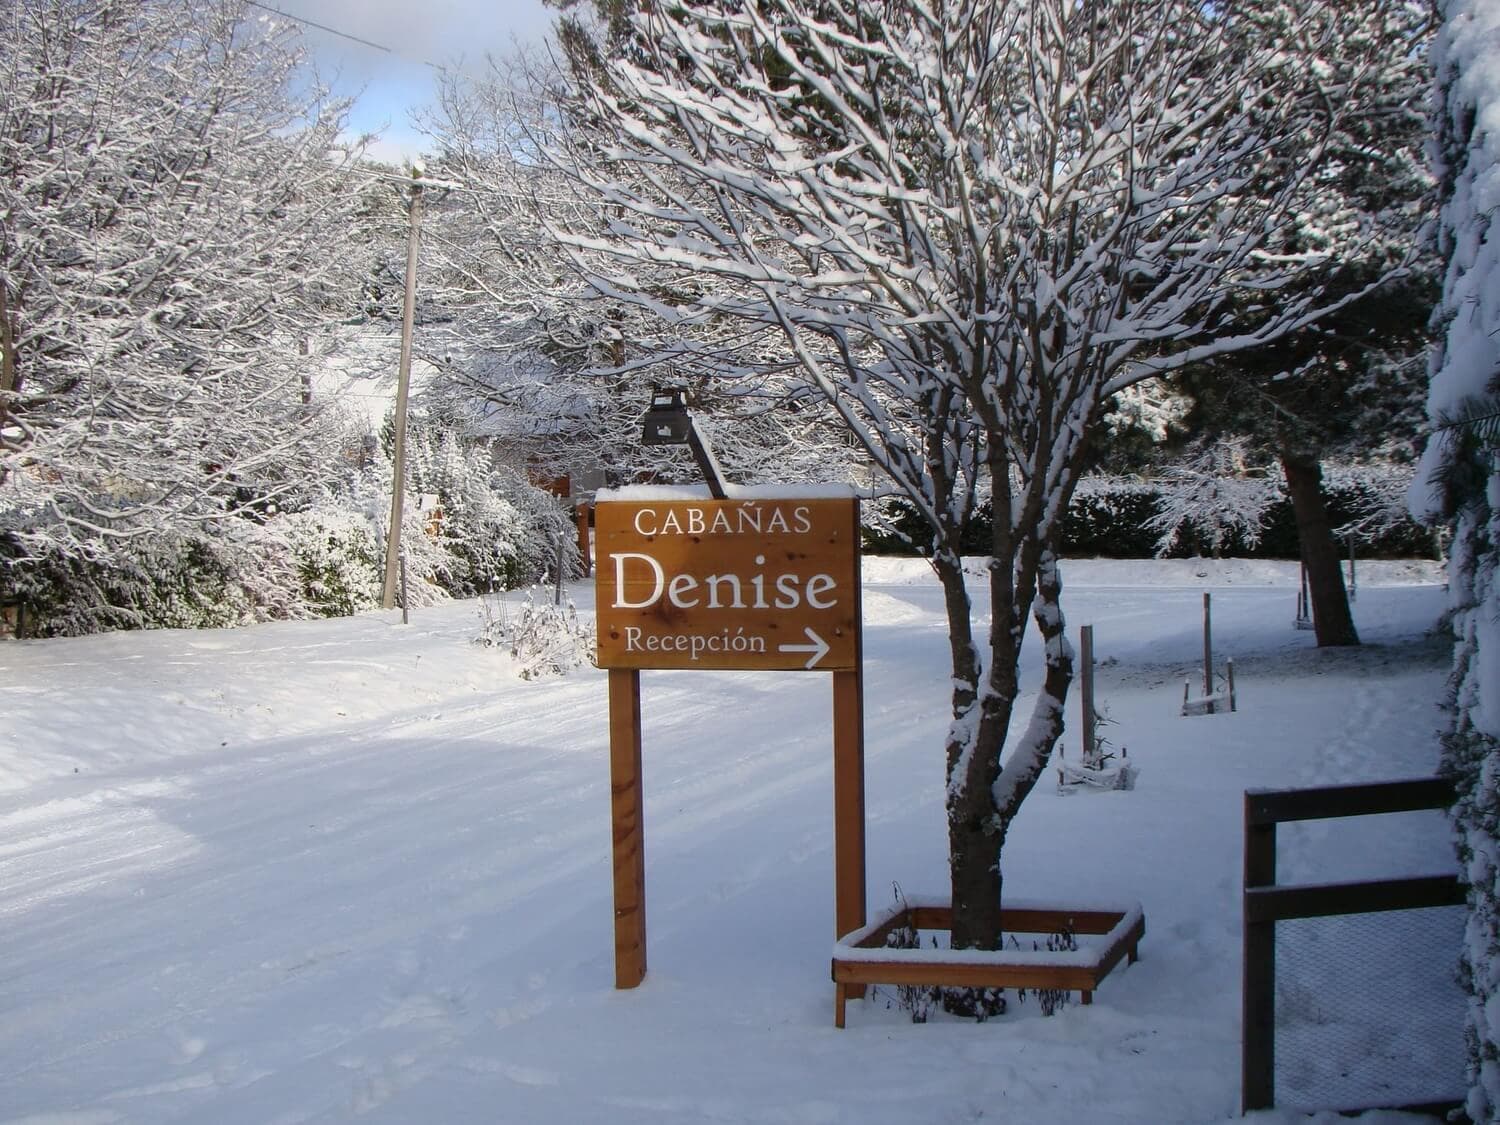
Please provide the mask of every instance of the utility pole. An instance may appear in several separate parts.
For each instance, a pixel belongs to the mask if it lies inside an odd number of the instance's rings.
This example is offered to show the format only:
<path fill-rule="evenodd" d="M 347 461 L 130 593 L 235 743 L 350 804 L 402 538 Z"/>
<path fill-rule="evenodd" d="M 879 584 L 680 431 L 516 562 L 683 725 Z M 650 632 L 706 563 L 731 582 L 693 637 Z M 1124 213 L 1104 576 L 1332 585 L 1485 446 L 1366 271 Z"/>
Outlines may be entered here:
<path fill-rule="evenodd" d="M 415 300 L 417 257 L 422 185 L 422 167 L 414 164 L 410 189 L 408 238 L 402 327 L 394 424 L 393 490 L 389 525 L 387 529 L 382 608 L 393 609 L 398 580 L 405 485 L 405 443 Z"/>

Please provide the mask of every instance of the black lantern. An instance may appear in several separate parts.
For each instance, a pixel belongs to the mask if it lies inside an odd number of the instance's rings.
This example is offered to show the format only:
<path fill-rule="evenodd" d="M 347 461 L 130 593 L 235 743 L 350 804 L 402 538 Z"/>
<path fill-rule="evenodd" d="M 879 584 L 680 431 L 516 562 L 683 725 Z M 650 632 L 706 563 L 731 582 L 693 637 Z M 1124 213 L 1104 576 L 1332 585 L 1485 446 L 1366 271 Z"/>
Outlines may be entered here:
<path fill-rule="evenodd" d="M 643 445 L 680 445 L 689 443 L 692 423 L 681 388 L 667 388 L 654 391 L 650 406 L 645 416 L 642 438 Z"/>
<path fill-rule="evenodd" d="M 654 389 L 651 403 L 645 415 L 642 437 L 642 445 L 688 445 L 709 487 L 712 497 L 725 500 L 726 495 L 721 472 L 712 451 L 698 429 L 686 406 L 684 389 L 676 387 Z"/>

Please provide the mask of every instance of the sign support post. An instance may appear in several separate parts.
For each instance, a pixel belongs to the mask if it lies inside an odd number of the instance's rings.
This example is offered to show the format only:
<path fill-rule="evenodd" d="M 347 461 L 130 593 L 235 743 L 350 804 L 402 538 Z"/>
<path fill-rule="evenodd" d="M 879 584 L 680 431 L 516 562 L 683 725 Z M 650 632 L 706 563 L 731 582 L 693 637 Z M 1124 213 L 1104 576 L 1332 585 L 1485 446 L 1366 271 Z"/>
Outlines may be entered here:
<path fill-rule="evenodd" d="M 853 670 L 833 672 L 834 748 L 833 778 L 834 802 L 835 900 L 835 941 L 866 924 L 865 812 L 863 722 L 863 685 L 862 666 L 858 663 Z M 846 995 L 862 997 L 865 991 L 864 985 L 852 985 Z"/>
<path fill-rule="evenodd" d="M 640 675 L 637 669 L 610 669 L 608 675 L 610 739 L 615 966 L 617 990 L 639 986 L 646 972 L 644 849 Z"/>

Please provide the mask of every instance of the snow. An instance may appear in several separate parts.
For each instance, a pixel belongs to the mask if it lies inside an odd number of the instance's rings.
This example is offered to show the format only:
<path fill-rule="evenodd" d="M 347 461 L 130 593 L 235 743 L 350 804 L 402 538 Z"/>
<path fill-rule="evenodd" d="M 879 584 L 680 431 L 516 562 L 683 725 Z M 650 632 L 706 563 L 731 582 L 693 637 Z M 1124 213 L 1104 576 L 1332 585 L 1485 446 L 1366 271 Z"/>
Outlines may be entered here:
<path fill-rule="evenodd" d="M 1115 968 L 1086 1007 L 1074 1003 L 1049 1018 L 1028 1002 L 981 1026 L 941 1016 L 917 1027 L 880 992 L 849 1005 L 847 1030 L 834 1030 L 830 691 L 823 674 L 652 672 L 643 675 L 649 973 L 639 990 L 614 990 L 605 673 L 587 667 L 564 678 L 522 682 L 507 654 L 470 643 L 480 627 L 476 602 L 334 620 L 201 632 L 164 631 L 0 644 L 0 966 L 0 1123 L 35 1125 L 148 1122 L 856 1123 L 1063 1120 L 1105 1125 L 1229 1122 L 1239 1109 L 1240 814 L 1244 789 L 1430 775 L 1451 641 L 1429 633 L 1445 603 L 1434 563 L 1361 563 L 1356 617 L 1363 649 L 1319 651 L 1295 628 L 1295 563 L 1077 560 L 1062 563 L 1070 628 L 1093 624 L 1105 733 L 1142 771 L 1134 792 L 1059 793 L 1044 778 L 1010 829 L 1005 888 L 1013 901 L 1140 902 L 1147 922 L 1139 962 Z M 891 903 L 893 883 L 910 899 L 946 894 L 943 745 L 949 673 L 940 589 L 921 560 L 864 560 L 870 916 Z M 1280 877 L 1308 882 L 1454 869 L 1441 813 L 1283 827 Z M 1399 974 L 1381 977 L 1352 1020 L 1313 1011 L 1303 1022 L 1429 1096 L 1462 1091 L 1461 997 L 1452 996 L 1450 1051 L 1439 1036 L 1422 1055 L 1378 1029 L 1408 1020 Z M 1237 661 L 1238 713 L 1180 718 L 1181 682 L 1198 674 L 1202 589 L 1213 590 L 1215 642 Z M 1452 975 L 1443 946 L 1410 974 L 1427 991 Z M 1068 760 L 1077 759 L 1076 693 L 1069 705 Z M 1280 1109 L 1250 1119 L 1276 1125 L 1309 1119 Z M 587 616 L 593 592 L 585 582 L 569 591 Z M 1033 643 L 1026 667 L 1034 691 L 1041 662 Z M 1373 1125 L 1417 1119 L 1372 1112 Z"/>

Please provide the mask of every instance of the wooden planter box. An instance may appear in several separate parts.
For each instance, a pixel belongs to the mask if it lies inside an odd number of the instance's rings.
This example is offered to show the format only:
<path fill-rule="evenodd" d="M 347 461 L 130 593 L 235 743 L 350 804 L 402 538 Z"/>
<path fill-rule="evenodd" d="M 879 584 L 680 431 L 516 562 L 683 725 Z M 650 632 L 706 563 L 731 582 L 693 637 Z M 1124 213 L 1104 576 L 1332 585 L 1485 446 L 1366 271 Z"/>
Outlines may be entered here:
<path fill-rule="evenodd" d="M 1001 910 L 1005 933 L 1021 935 L 1022 949 L 995 951 L 886 948 L 888 935 L 908 925 L 919 931 L 951 929 L 951 906 L 945 901 L 914 901 L 896 906 L 860 930 L 848 934 L 835 945 L 831 974 L 836 986 L 835 1027 L 844 1028 L 846 1000 L 863 995 L 867 984 L 1061 989 L 1080 992 L 1083 1004 L 1091 1003 L 1093 990 L 1124 956 L 1134 963 L 1145 926 L 1141 906 L 1078 909 L 1021 902 Z M 1031 935 L 1055 934 L 1069 925 L 1076 935 L 1103 936 L 1074 952 L 1031 950 Z"/>

